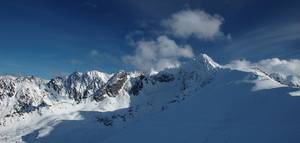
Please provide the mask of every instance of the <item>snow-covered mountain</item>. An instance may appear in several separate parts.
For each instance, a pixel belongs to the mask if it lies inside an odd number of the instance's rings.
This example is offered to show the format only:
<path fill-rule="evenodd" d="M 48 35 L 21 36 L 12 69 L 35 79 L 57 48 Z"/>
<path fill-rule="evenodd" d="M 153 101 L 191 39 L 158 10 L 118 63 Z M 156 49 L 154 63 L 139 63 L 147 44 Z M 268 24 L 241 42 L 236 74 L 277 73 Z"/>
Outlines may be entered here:
<path fill-rule="evenodd" d="M 33 77 L 22 77 L 0 76 L 0 142 L 133 142 L 200 142 L 207 143 L 234 142 L 238 143 L 243 142 L 280 143 L 284 142 L 295 143 L 300 142 L 300 116 L 297 112 L 300 108 L 300 99 L 296 96 L 300 96 L 299 87 L 288 78 L 263 71 L 259 69 L 253 69 L 248 72 L 221 66 L 212 60 L 209 56 L 203 54 L 175 68 L 169 69 L 153 74 L 142 72 L 129 72 L 121 71 L 112 75 L 95 71 L 83 73 L 76 72 L 66 77 L 57 77 L 49 81 Z"/>

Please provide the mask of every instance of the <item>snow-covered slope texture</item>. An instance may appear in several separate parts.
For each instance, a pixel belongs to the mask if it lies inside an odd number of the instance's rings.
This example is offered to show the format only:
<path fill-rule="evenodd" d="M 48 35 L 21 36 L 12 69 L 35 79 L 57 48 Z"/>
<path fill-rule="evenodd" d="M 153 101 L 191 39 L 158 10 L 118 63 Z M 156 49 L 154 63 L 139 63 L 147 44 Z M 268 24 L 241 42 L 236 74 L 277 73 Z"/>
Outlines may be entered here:
<path fill-rule="evenodd" d="M 155 74 L 139 72 L 120 72 L 110 75 L 94 71 L 85 73 L 74 73 L 67 77 L 58 77 L 48 81 L 35 78 L 21 77 L 1 77 L 0 84 L 1 101 L 0 134 L 0 142 L 35 142 L 39 143 L 50 142 L 92 142 L 96 143 L 103 142 L 107 143 L 118 142 L 173 142 L 218 143 L 251 143 L 255 142 L 262 143 L 280 143 L 284 142 L 295 143 L 300 142 L 300 116 L 297 111 L 300 109 L 299 88 L 284 83 L 273 75 L 257 68 L 247 71 L 224 67 L 213 61 L 209 56 L 203 54 L 175 68 L 168 69 Z M 28 98 L 28 102 L 21 100 L 21 96 Z M 19 91 L 25 90 L 29 90 L 26 95 Z M 26 103 L 25 107 L 18 103 Z"/>

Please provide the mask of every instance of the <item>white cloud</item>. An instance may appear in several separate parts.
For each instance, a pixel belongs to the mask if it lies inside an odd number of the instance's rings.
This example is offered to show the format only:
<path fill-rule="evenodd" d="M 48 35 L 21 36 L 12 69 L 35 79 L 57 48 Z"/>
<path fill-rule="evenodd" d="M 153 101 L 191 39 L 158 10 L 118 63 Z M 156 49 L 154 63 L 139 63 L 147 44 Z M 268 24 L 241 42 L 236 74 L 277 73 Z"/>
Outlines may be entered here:
<path fill-rule="evenodd" d="M 268 59 L 262 60 L 256 63 L 252 63 L 248 61 L 244 60 L 240 60 L 232 61 L 231 63 L 224 66 L 225 67 L 238 70 L 249 72 L 253 72 L 258 68 L 263 71 L 267 73 L 273 78 L 280 82 L 281 84 L 270 82 L 270 80 L 260 80 L 256 81 L 256 84 L 253 90 L 269 89 L 272 88 L 282 87 L 282 83 L 289 86 L 298 87 L 300 86 L 300 60 L 296 59 L 287 60 L 283 60 L 276 58 L 271 58 L 273 59 Z M 295 93 L 289 93 L 293 96 L 298 96 L 299 92 Z"/>
<path fill-rule="evenodd" d="M 211 40 L 218 36 L 223 35 L 221 31 L 220 32 L 220 28 L 223 22 L 223 18 L 217 15 L 211 15 L 203 11 L 197 10 L 184 10 L 179 12 L 172 15 L 170 19 L 164 20 L 162 21 L 163 25 L 169 29 L 171 33 L 178 37 L 183 38 L 187 38 L 193 36 L 203 40 Z"/>
<path fill-rule="evenodd" d="M 277 58 L 271 58 L 273 59 L 268 59 L 260 61 L 258 64 L 258 65 L 266 71 L 272 73 L 272 72 L 276 72 L 281 73 L 285 75 L 292 75 L 300 77 L 300 60 L 295 59 L 289 60 L 281 60 Z"/>
<path fill-rule="evenodd" d="M 177 45 L 174 41 L 170 39 L 166 36 L 159 36 L 156 40 L 144 41 L 144 40 L 136 42 L 136 47 L 135 54 L 131 56 L 125 56 L 123 59 L 125 62 L 131 64 L 137 68 L 143 70 L 154 70 L 158 71 L 162 70 L 166 68 L 170 68 L 175 67 L 180 65 L 180 63 L 179 59 L 182 58 L 190 58 L 194 56 L 192 49 L 189 45 Z"/>
<path fill-rule="evenodd" d="M 277 58 L 274 58 L 270 59 L 265 59 L 260 61 L 256 63 L 252 63 L 246 60 L 239 60 L 233 61 L 229 64 L 224 66 L 234 69 L 245 71 L 251 71 L 255 68 L 258 68 L 266 72 L 272 76 L 278 78 L 287 84 L 292 85 L 290 84 L 296 85 L 300 85 L 300 60 L 296 59 L 286 60 L 282 60 Z"/>
<path fill-rule="evenodd" d="M 260 61 L 256 63 L 252 63 L 246 60 L 236 60 L 231 62 L 230 64 L 224 66 L 229 67 L 235 69 L 246 71 L 249 71 L 249 69 L 253 69 L 253 68 L 257 67 L 269 73 L 279 73 L 285 75 L 292 75 L 300 77 L 300 60 L 296 59 L 286 60 L 282 60 L 278 58 L 274 58 L 270 59 L 265 59 Z"/>
<path fill-rule="evenodd" d="M 253 64 L 250 62 L 246 60 L 234 60 L 232 61 L 228 64 L 224 65 L 224 67 L 238 70 L 243 71 L 249 72 L 252 71 L 253 68 L 255 68 L 255 64 Z"/>
<path fill-rule="evenodd" d="M 141 40 L 133 40 L 132 35 L 128 35 L 127 38 L 134 47 L 135 45 L 135 54 L 123 57 L 124 62 L 133 65 L 137 68 L 141 70 L 153 70 L 158 71 L 162 70 L 166 68 L 170 68 L 179 66 L 181 58 L 190 58 L 195 57 L 191 46 L 187 45 L 179 45 L 175 41 L 171 39 L 166 36 L 160 36 L 155 40 L 147 40 L 149 41 Z M 177 13 L 173 14 L 170 18 L 162 21 L 163 26 L 168 29 L 162 30 L 162 33 L 156 35 L 171 34 L 179 38 L 188 38 L 192 36 L 196 37 L 202 40 L 212 40 L 218 36 L 223 36 L 222 32 L 220 31 L 220 27 L 223 22 L 223 18 L 217 15 L 210 15 L 203 11 L 197 10 L 182 10 Z M 144 34 L 144 31 L 139 31 L 138 34 L 142 33 L 141 38 Z"/>

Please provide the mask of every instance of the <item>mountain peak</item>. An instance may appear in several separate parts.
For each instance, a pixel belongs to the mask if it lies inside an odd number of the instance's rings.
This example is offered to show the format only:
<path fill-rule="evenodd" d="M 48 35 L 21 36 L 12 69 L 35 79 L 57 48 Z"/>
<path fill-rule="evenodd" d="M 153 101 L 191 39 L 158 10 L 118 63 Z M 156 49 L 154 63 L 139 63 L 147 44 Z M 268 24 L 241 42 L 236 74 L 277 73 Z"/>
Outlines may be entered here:
<path fill-rule="evenodd" d="M 210 57 L 206 54 L 202 53 L 197 57 L 193 59 L 198 62 L 199 62 L 212 66 L 213 68 L 222 67 L 217 63 Z"/>
<path fill-rule="evenodd" d="M 189 61 L 188 61 L 181 66 L 181 68 L 188 70 L 204 71 L 208 72 L 210 71 L 214 71 L 214 70 L 219 68 L 222 67 L 211 58 L 208 55 L 204 54 L 200 54 L 200 55 L 194 58 Z"/>

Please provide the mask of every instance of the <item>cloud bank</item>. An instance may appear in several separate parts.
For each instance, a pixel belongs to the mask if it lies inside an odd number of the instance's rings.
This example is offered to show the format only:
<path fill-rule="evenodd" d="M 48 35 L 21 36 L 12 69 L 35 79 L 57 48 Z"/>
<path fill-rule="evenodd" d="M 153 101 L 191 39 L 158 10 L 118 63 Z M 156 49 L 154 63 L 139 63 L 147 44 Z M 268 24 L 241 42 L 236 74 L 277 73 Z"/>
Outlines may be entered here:
<path fill-rule="evenodd" d="M 224 34 L 220 31 L 222 23 L 223 23 L 223 18 L 217 15 L 211 15 L 203 11 L 197 10 L 184 10 L 179 12 L 172 15 L 170 19 L 163 20 L 162 24 L 175 36 L 181 38 L 188 38 L 192 36 L 194 36 L 202 40 L 212 40 L 216 37 Z"/>
<path fill-rule="evenodd" d="M 276 72 L 281 73 L 287 75 L 294 75 L 300 77 L 300 60 L 295 59 L 289 60 L 281 60 L 277 58 L 271 58 L 273 59 L 269 59 L 263 60 L 258 63 L 260 67 L 267 71 L 268 72 Z"/>
<path fill-rule="evenodd" d="M 254 69 L 254 68 L 258 68 L 261 69 L 269 74 L 273 77 L 277 78 L 283 81 L 284 82 L 288 82 L 288 84 L 299 85 L 300 85 L 300 60 L 296 59 L 286 60 L 282 60 L 278 58 L 273 58 L 271 59 L 265 59 L 260 61 L 256 63 L 252 63 L 246 60 L 236 60 L 225 66 L 230 68 L 245 71 L 250 71 Z"/>
<path fill-rule="evenodd" d="M 153 70 L 158 71 L 162 70 L 166 68 L 170 68 L 175 67 L 180 65 L 180 63 L 179 59 L 182 58 L 191 58 L 194 56 L 192 48 L 188 45 L 178 45 L 175 41 L 170 39 L 166 36 L 159 36 L 156 40 L 144 41 L 144 40 L 136 42 L 136 46 L 135 55 L 123 57 L 125 62 L 133 65 L 139 69 L 144 70 Z"/>
<path fill-rule="evenodd" d="M 282 60 L 278 58 L 274 58 L 270 59 L 265 59 L 260 61 L 256 63 L 251 63 L 250 61 L 244 60 L 237 60 L 233 61 L 225 66 L 230 67 L 234 69 L 240 69 L 238 70 L 248 71 L 249 69 L 257 67 L 269 73 L 275 73 L 273 72 L 281 73 L 287 75 L 295 75 L 299 77 L 300 77 L 300 60 L 296 59 L 286 60 Z"/>

